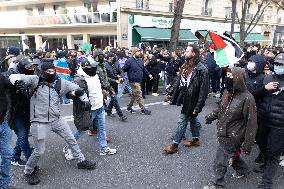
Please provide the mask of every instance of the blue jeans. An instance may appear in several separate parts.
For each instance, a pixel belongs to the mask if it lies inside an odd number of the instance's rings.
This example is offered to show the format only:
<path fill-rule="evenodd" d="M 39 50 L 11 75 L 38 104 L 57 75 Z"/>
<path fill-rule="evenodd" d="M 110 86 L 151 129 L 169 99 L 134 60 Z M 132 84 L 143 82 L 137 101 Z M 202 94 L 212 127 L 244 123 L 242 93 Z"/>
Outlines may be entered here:
<path fill-rule="evenodd" d="M 0 188 L 4 188 L 9 186 L 11 181 L 11 177 L 10 173 L 11 167 L 12 154 L 13 154 L 11 141 L 12 137 L 12 133 L 7 123 L 5 122 L 4 122 L 0 124 L 0 153 L 1 161 L 0 180 Z"/>
<path fill-rule="evenodd" d="M 132 94 L 132 88 L 130 86 L 128 79 L 124 79 L 126 80 L 121 84 L 118 85 L 118 92 L 117 97 L 120 98 L 122 97 L 125 87 L 126 87 L 127 91 L 128 89 L 129 94 Z"/>
<path fill-rule="evenodd" d="M 67 98 L 65 94 L 62 98 L 63 98 L 63 103 L 65 104 L 69 104 L 70 103 L 70 99 Z"/>
<path fill-rule="evenodd" d="M 101 150 L 105 150 L 107 147 L 106 135 L 105 124 L 105 111 L 103 105 L 102 107 L 96 110 L 92 110 L 91 114 L 92 116 L 93 122 L 94 120 L 96 127 L 97 125 L 98 133 L 98 138 Z M 78 139 L 81 135 L 85 134 L 79 131 L 78 135 L 76 132 L 75 137 L 75 138 L 78 137 Z"/>
<path fill-rule="evenodd" d="M 108 110 L 109 112 L 107 113 L 112 113 L 112 110 L 114 106 L 116 110 L 116 111 L 119 116 L 119 117 L 123 116 L 123 114 L 121 110 L 120 105 L 119 106 L 117 95 L 113 96 L 110 96 L 110 102 L 108 106 Z"/>
<path fill-rule="evenodd" d="M 23 152 L 24 155 L 26 160 L 28 160 L 32 153 L 29 142 L 28 137 L 30 129 L 30 122 L 29 117 L 24 117 L 23 115 L 17 114 L 15 118 L 15 125 L 13 129 L 16 135 L 17 135 L 17 139 L 15 149 L 14 147 L 13 161 L 17 161 L 20 160 L 21 156 L 21 152 Z"/>
<path fill-rule="evenodd" d="M 185 135 L 188 124 L 189 121 L 190 123 L 190 129 L 192 134 L 192 138 L 199 138 L 200 136 L 200 123 L 197 117 L 191 117 L 184 114 L 180 114 L 179 120 L 177 124 L 177 126 L 174 137 L 173 138 L 173 143 L 178 144 L 180 143 L 182 139 Z"/>

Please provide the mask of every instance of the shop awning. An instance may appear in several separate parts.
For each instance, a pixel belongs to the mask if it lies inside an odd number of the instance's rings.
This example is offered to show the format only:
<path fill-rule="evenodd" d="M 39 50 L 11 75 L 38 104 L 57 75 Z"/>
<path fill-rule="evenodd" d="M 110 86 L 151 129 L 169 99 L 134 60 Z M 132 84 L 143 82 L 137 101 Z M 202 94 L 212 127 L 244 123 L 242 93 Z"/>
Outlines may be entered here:
<path fill-rule="evenodd" d="M 245 42 L 267 42 L 271 41 L 269 40 L 259 33 L 252 33 L 248 34 L 248 35 L 245 40 Z M 234 37 L 236 41 L 240 41 L 240 38 L 239 33 L 234 33 Z"/>
<path fill-rule="evenodd" d="M 270 40 L 266 38 L 262 35 L 259 33 L 252 33 L 248 34 L 247 38 L 246 36 L 245 42 L 270 42 Z M 238 43 L 240 40 L 240 36 L 239 32 L 235 32 L 234 34 L 234 38 Z M 229 34 L 231 32 L 225 32 Z"/>
<path fill-rule="evenodd" d="M 134 27 L 134 29 L 138 32 L 141 37 L 141 41 L 170 41 L 171 35 L 171 29 L 157 28 L 150 28 L 138 27 Z M 199 41 L 189 29 L 181 29 L 179 33 L 179 41 Z"/>

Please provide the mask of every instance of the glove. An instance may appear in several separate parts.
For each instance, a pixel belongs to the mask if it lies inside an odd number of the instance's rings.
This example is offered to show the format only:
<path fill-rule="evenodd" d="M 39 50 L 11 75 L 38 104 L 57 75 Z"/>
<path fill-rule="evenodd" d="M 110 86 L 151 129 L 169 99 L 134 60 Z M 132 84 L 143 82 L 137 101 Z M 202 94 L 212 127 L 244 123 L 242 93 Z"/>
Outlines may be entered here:
<path fill-rule="evenodd" d="M 212 122 L 207 115 L 205 118 L 205 124 L 211 124 Z"/>
<path fill-rule="evenodd" d="M 29 96 L 28 87 L 25 82 L 20 80 L 16 80 L 14 85 L 16 88 L 16 93 L 18 93 L 22 94 L 22 95 L 27 97 Z"/>
<path fill-rule="evenodd" d="M 81 89 L 76 89 L 75 92 L 75 96 L 78 97 L 82 96 L 84 93 L 85 92 Z"/>

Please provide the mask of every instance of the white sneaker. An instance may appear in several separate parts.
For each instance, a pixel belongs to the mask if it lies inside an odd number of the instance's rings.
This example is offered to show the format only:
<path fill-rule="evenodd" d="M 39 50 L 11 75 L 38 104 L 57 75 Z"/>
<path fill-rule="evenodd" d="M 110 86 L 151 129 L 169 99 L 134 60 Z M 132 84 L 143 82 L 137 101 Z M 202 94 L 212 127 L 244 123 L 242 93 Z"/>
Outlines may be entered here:
<path fill-rule="evenodd" d="M 112 149 L 108 147 L 104 150 L 101 150 L 100 153 L 101 156 L 109 155 L 113 155 L 117 153 L 117 150 L 116 149 Z"/>
<path fill-rule="evenodd" d="M 157 93 L 151 93 L 153 94 L 151 95 L 156 97 L 160 95 Z"/>
<path fill-rule="evenodd" d="M 67 153 L 66 151 L 65 156 L 66 160 L 70 161 L 74 159 L 71 149 L 67 149 Z"/>
<path fill-rule="evenodd" d="M 284 159 L 281 161 L 280 161 L 279 165 L 283 167 L 284 167 Z"/>
<path fill-rule="evenodd" d="M 65 153 L 66 155 L 68 148 L 67 146 L 64 146 L 62 152 L 63 150 L 64 155 Z"/>
<path fill-rule="evenodd" d="M 284 160 L 284 156 L 280 156 L 280 161 Z"/>

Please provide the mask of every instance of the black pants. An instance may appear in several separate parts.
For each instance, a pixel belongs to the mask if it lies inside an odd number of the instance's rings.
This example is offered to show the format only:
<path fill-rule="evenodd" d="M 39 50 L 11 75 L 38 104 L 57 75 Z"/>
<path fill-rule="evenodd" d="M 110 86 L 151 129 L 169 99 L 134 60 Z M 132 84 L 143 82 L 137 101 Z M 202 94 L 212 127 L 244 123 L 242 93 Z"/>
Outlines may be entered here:
<path fill-rule="evenodd" d="M 280 156 L 281 154 L 284 150 L 284 129 L 267 128 L 267 149 L 266 153 L 264 157 L 265 163 L 265 168 L 264 173 L 262 179 L 261 185 L 265 187 L 262 188 L 272 188 L 273 183 L 273 179 L 275 176 L 277 172 L 278 166 L 279 168 Z"/>
<path fill-rule="evenodd" d="M 153 93 L 157 93 L 158 91 L 159 81 L 160 77 L 159 74 L 155 74 L 154 76 L 153 74 L 153 81 L 152 79 L 153 85 Z"/>
<path fill-rule="evenodd" d="M 219 144 L 216 154 L 216 158 L 214 164 L 214 181 L 213 179 L 214 184 L 222 186 L 224 186 L 224 178 L 227 171 L 227 169 L 229 165 L 229 159 L 232 158 L 233 158 L 232 166 L 235 171 L 241 174 L 247 174 L 248 172 L 248 167 L 246 163 L 239 157 L 234 157 L 234 155 L 237 150 L 239 150 L 239 148 L 233 145 L 225 144 Z"/>
<path fill-rule="evenodd" d="M 215 73 L 210 73 L 210 85 L 212 89 L 213 94 L 214 93 L 217 93 L 220 89 L 220 79 L 219 74 L 214 72 Z"/>
<path fill-rule="evenodd" d="M 141 83 L 141 87 L 142 95 L 145 96 L 143 95 L 148 95 L 150 91 L 151 93 L 152 89 L 152 81 L 147 77 L 148 78 L 144 78 Z"/>

